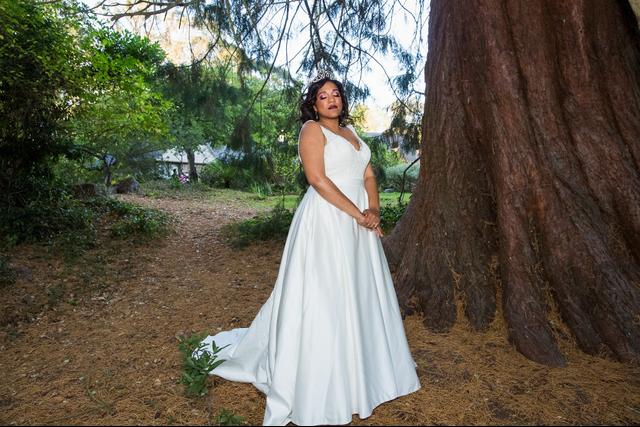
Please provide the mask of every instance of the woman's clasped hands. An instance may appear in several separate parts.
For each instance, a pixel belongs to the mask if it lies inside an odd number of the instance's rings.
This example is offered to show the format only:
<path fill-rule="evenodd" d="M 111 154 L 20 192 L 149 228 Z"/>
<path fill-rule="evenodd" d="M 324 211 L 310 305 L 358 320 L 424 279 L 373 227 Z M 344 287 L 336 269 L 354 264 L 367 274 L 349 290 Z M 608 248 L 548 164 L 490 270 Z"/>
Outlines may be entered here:
<path fill-rule="evenodd" d="M 378 236 L 383 236 L 382 230 L 380 226 L 380 215 L 379 210 L 371 208 L 366 208 L 361 214 L 360 218 L 357 219 L 357 223 L 360 225 L 375 231 Z"/>

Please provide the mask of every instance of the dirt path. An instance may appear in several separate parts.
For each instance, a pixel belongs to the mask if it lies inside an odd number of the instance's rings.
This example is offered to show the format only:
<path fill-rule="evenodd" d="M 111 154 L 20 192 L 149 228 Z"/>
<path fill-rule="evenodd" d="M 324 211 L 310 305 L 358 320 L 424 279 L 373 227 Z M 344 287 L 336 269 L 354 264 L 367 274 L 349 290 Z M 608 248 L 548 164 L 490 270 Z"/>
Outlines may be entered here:
<path fill-rule="evenodd" d="M 60 303 L 33 315 L 17 314 L 31 320 L 4 331 L 0 341 L 0 421 L 4 424 L 158 424 L 212 424 L 221 407 L 231 410 L 255 426 L 262 422 L 265 398 L 250 385 L 217 379 L 207 398 L 186 398 L 183 385 L 177 383 L 182 372 L 177 336 L 197 332 L 210 332 L 248 325 L 270 292 L 277 275 L 283 242 L 258 243 L 238 252 L 221 243 L 219 231 L 222 224 L 252 215 L 252 210 L 204 200 L 154 199 L 128 195 L 127 200 L 164 210 L 177 216 L 176 233 L 149 245 L 120 247 L 102 270 L 87 266 L 65 267 L 62 262 L 39 256 L 37 248 L 19 248 L 12 262 L 22 271 L 14 290 L 4 290 L 4 311 L 10 311 L 15 292 L 49 292 L 56 287 L 61 288 Z M 461 322 L 450 334 L 436 335 L 426 331 L 417 315 L 405 319 L 405 326 L 423 387 L 419 392 L 380 406 L 366 421 L 354 416 L 354 424 L 640 424 L 640 368 L 582 354 L 572 349 L 569 337 L 563 341 L 570 365 L 564 369 L 549 369 L 525 360 L 506 341 L 504 327 L 498 320 L 486 333 L 473 333 Z M 67 291 L 83 281 L 89 284 L 90 292 L 74 296 Z"/>

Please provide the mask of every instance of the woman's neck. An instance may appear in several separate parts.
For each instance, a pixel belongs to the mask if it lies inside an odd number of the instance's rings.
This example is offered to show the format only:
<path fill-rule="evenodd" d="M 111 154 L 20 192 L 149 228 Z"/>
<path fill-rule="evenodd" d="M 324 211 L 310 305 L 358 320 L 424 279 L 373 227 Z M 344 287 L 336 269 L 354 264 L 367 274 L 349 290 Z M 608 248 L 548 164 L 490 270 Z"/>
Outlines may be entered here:
<path fill-rule="evenodd" d="M 320 118 L 318 121 L 321 125 L 333 131 L 337 131 L 340 129 L 339 120 L 340 119 Z"/>

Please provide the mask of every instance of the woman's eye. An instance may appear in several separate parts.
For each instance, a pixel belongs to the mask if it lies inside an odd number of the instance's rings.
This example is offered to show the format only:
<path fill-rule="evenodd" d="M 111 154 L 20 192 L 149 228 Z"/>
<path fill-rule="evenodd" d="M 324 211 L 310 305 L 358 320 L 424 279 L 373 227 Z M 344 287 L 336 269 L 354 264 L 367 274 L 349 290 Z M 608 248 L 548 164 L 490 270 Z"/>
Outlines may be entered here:
<path fill-rule="evenodd" d="M 319 99 L 323 100 L 326 99 L 326 95 L 323 95 L 319 96 Z"/>
<path fill-rule="evenodd" d="M 340 97 L 340 93 L 338 92 L 337 92 L 332 95 L 335 97 Z"/>

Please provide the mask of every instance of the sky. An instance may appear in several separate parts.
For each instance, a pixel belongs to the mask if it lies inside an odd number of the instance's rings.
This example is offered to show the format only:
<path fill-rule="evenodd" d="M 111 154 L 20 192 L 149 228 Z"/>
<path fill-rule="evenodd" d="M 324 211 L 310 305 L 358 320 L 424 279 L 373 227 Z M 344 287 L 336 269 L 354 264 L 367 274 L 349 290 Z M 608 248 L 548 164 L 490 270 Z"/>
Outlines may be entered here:
<path fill-rule="evenodd" d="M 370 111 L 368 122 L 369 131 L 380 132 L 386 129 L 390 120 L 389 106 L 396 99 L 383 69 L 373 61 L 370 61 L 371 70 L 365 70 L 362 75 L 362 81 L 369 88 L 371 95 L 365 102 Z M 389 23 L 390 32 L 401 45 L 414 51 L 419 47 L 424 59 L 422 64 L 418 65 L 415 89 L 424 92 L 423 75 L 427 49 L 427 26 L 425 21 L 421 41 L 413 39 L 415 27 L 412 18 L 405 12 L 401 6 L 415 13 L 419 8 L 418 3 L 422 0 L 398 0 L 398 7 L 396 7 Z M 211 35 L 183 25 L 178 28 L 175 24 L 167 28 L 158 18 L 154 27 L 155 31 L 148 34 L 153 41 L 159 41 L 172 60 L 176 61 L 189 62 L 191 57 L 190 46 L 197 45 L 198 39 L 201 45 L 205 45 Z M 307 23 L 297 18 L 294 26 L 300 27 L 299 36 L 292 38 L 288 44 L 289 57 L 293 56 L 308 39 L 307 32 L 303 27 Z M 376 56 L 379 62 L 385 66 L 386 72 L 391 78 L 401 74 L 399 64 L 391 54 L 384 56 Z M 287 56 L 284 42 L 276 59 L 276 65 L 284 64 Z M 294 73 L 299 65 L 299 57 L 292 60 L 289 68 Z M 424 0 L 424 20 L 428 17 L 429 0 Z M 131 23 L 120 24 L 139 33 L 144 32 L 141 27 L 137 29 L 130 27 Z M 304 82 L 308 81 L 308 76 L 299 73 L 296 77 Z M 97 0 L 83 0 L 88 5 L 96 4 Z M 273 22 L 277 22 L 278 16 L 274 15 Z"/>
<path fill-rule="evenodd" d="M 362 79 L 371 91 L 371 96 L 367 101 L 367 105 L 387 108 L 395 98 L 390 86 L 387 75 L 392 78 L 402 73 L 397 60 L 389 53 L 388 55 L 375 57 L 380 63 L 385 65 L 386 75 L 381 67 L 373 61 L 370 62 L 371 69 L 363 72 Z M 421 52 L 426 59 L 427 43 L 427 27 L 425 21 L 422 36 L 422 42 L 414 41 L 415 26 L 412 18 L 399 6 L 394 9 L 389 25 L 390 32 L 403 47 L 414 50 L 419 43 Z M 308 30 L 304 29 L 296 39 L 289 41 L 288 49 L 291 55 L 299 50 L 308 39 Z M 419 0 L 399 0 L 399 4 L 401 4 L 407 9 L 417 14 Z M 419 77 L 417 81 L 416 90 L 424 91 L 424 86 L 422 74 L 424 63 L 419 65 L 418 73 Z M 286 54 L 283 45 L 277 61 L 278 65 L 285 63 Z M 425 4 L 424 19 L 428 17 L 429 0 L 425 0 Z M 300 63 L 296 58 L 290 68 L 294 72 Z M 299 20 L 298 27 L 302 28 L 306 25 L 306 21 Z M 305 75 L 296 76 L 306 82 L 309 78 Z M 359 74 L 355 74 L 354 79 L 359 78 Z"/>

